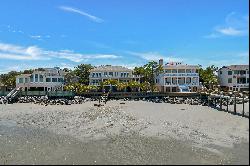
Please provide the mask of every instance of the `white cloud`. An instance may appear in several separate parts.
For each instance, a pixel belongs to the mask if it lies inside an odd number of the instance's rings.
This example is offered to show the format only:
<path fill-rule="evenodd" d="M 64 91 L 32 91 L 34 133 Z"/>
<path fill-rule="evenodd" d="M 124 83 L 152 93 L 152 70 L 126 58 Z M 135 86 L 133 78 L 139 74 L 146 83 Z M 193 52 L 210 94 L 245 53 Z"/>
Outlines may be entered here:
<path fill-rule="evenodd" d="M 175 62 L 182 62 L 185 60 L 182 58 L 178 58 L 171 56 L 166 56 L 162 55 L 157 52 L 152 52 L 140 53 L 136 52 L 126 51 L 126 53 L 137 56 L 145 60 L 150 61 L 152 60 L 157 61 L 160 59 L 162 59 L 166 62 L 174 61 Z"/>
<path fill-rule="evenodd" d="M 90 14 L 75 8 L 64 6 L 62 6 L 58 7 L 62 10 L 70 12 L 77 13 L 86 17 L 95 22 L 100 23 L 104 22 L 104 20 L 95 16 L 91 15 Z"/>
<path fill-rule="evenodd" d="M 74 62 L 85 62 L 92 59 L 116 59 L 121 57 L 116 55 L 110 54 L 87 54 L 75 53 L 74 51 L 68 50 L 61 50 L 57 51 L 45 50 L 36 46 L 32 46 L 24 47 L 19 46 L 10 44 L 0 43 L 0 59 L 24 60 L 48 60 L 54 58 L 66 59 L 71 61 Z"/>
<path fill-rule="evenodd" d="M 217 28 L 216 31 L 224 35 L 233 36 L 242 36 L 247 34 L 247 31 L 245 30 L 239 30 L 232 27 L 226 27 L 224 28 Z"/>
<path fill-rule="evenodd" d="M 41 36 L 39 35 L 31 35 L 30 37 L 34 39 L 36 39 L 41 40 Z"/>
<path fill-rule="evenodd" d="M 222 25 L 218 25 L 214 28 L 212 33 L 203 37 L 207 38 L 218 38 L 224 36 L 248 36 L 249 32 L 249 16 L 247 15 L 240 15 L 234 12 L 232 12 L 227 15 L 223 24 Z"/>
<path fill-rule="evenodd" d="M 164 56 L 156 52 L 149 52 L 143 53 L 128 51 L 126 51 L 126 53 L 137 56 L 143 59 L 148 61 L 155 60 L 164 59 Z"/>

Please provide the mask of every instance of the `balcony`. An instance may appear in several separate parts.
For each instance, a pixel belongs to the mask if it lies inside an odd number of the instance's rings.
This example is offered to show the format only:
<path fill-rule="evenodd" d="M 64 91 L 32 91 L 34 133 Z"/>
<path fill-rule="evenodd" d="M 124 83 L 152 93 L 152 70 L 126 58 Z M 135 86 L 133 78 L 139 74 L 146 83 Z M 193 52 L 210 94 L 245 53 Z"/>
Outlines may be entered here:
<path fill-rule="evenodd" d="M 169 83 L 165 83 L 165 85 L 170 86 L 180 86 L 178 85 L 185 86 L 199 86 L 199 84 L 197 83 L 188 83 L 184 84 L 172 83 L 173 84 Z"/>
<path fill-rule="evenodd" d="M 233 74 L 233 77 L 249 77 L 249 74 Z"/>
<path fill-rule="evenodd" d="M 100 86 L 99 85 L 101 84 L 99 83 L 90 83 L 90 85 Z"/>
<path fill-rule="evenodd" d="M 249 83 L 241 84 L 243 83 L 239 83 L 234 86 L 239 87 L 249 87 Z"/>
<path fill-rule="evenodd" d="M 129 76 L 131 75 L 127 76 L 119 76 L 121 75 L 115 76 L 109 75 L 95 76 L 90 75 L 89 78 L 105 78 L 103 79 L 108 78 L 140 78 L 140 76 L 139 75 L 135 75 Z"/>
<path fill-rule="evenodd" d="M 163 76 L 178 76 L 176 77 L 181 76 L 185 77 L 192 76 L 198 77 L 200 75 L 197 73 L 164 73 Z"/>

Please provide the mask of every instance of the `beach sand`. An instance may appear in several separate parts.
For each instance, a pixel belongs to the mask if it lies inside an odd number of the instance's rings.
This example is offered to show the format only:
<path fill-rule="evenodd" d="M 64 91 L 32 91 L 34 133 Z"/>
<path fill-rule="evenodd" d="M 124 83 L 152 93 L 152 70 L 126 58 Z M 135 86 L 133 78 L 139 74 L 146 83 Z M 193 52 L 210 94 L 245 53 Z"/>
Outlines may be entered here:
<path fill-rule="evenodd" d="M 92 101 L 81 104 L 71 105 L 51 105 L 45 106 L 28 103 L 16 103 L 8 105 L 0 105 L 0 164 L 249 164 L 249 119 L 203 106 L 179 104 L 155 103 L 140 101 L 108 101 L 106 105 L 101 107 L 93 107 L 96 102 Z"/>

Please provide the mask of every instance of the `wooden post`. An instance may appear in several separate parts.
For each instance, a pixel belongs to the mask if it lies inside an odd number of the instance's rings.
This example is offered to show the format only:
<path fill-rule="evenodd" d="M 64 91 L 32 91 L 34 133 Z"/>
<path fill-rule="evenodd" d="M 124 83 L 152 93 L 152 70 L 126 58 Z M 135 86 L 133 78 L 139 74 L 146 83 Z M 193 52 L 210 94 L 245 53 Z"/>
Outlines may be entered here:
<path fill-rule="evenodd" d="M 243 106 L 242 115 L 244 118 L 244 93 L 243 96 Z"/>
<path fill-rule="evenodd" d="M 228 111 L 229 99 L 227 97 L 226 101 L 227 99 L 227 113 Z"/>
<path fill-rule="evenodd" d="M 220 110 L 222 110 L 222 97 L 220 95 Z"/>
<path fill-rule="evenodd" d="M 235 93 L 234 100 L 234 114 L 236 114 L 236 95 Z"/>
<path fill-rule="evenodd" d="M 208 106 L 210 106 L 210 96 L 208 96 Z"/>

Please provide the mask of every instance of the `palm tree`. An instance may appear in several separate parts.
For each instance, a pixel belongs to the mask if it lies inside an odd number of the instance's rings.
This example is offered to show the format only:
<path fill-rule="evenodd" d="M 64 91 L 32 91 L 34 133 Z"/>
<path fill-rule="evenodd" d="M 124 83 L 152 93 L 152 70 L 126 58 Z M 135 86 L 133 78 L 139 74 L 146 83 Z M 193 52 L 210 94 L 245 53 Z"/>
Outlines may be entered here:
<path fill-rule="evenodd" d="M 117 85 L 117 90 L 120 91 L 125 91 L 128 85 L 128 83 L 126 82 L 119 82 Z"/>
<path fill-rule="evenodd" d="M 139 83 L 136 81 L 130 81 L 128 84 L 128 86 L 133 90 L 131 91 L 135 91 L 135 89 L 140 89 L 140 83 Z"/>

